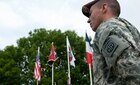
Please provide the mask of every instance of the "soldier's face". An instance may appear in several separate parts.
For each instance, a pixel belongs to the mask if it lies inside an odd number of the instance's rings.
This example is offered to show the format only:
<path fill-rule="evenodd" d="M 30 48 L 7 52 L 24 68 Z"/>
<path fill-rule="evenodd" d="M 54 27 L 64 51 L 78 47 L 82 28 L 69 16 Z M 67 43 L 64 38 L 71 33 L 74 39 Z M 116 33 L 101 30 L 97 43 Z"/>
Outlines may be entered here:
<path fill-rule="evenodd" d="M 102 21 L 102 12 L 100 8 L 95 5 L 93 5 L 90 9 L 90 13 L 89 11 L 90 15 L 88 21 L 88 22 L 90 25 L 93 31 L 96 32 L 96 31 L 98 27 Z"/>

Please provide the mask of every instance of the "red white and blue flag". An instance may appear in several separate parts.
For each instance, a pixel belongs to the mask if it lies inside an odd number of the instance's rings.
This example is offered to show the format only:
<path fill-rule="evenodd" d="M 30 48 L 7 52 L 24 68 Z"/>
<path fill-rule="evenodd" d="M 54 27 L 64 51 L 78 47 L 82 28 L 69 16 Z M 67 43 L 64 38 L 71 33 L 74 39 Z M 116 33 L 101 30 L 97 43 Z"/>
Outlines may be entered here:
<path fill-rule="evenodd" d="M 86 60 L 89 65 L 90 63 L 91 68 L 92 66 L 92 55 L 93 57 L 92 51 L 92 47 L 90 43 L 90 41 L 86 32 L 86 37 L 85 42 L 86 40 L 85 44 L 86 42 Z"/>
<path fill-rule="evenodd" d="M 40 81 L 41 79 L 41 68 L 39 56 L 40 54 L 40 48 L 38 47 L 36 58 L 36 60 L 34 70 L 34 76 L 33 76 L 36 80 Z"/>
<path fill-rule="evenodd" d="M 74 66 L 75 68 L 75 58 L 71 49 L 71 47 L 67 36 L 67 51 L 69 59 L 70 65 Z"/>

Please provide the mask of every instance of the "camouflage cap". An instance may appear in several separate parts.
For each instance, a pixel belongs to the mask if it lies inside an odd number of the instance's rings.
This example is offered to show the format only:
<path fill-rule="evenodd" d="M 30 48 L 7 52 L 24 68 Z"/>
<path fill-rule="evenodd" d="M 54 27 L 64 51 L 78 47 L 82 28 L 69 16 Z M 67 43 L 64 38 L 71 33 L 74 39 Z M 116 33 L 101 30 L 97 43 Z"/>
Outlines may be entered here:
<path fill-rule="evenodd" d="M 89 17 L 89 11 L 92 5 L 93 5 L 100 0 L 95 0 L 93 1 L 92 1 L 86 4 L 82 7 L 82 12 L 85 16 Z"/>

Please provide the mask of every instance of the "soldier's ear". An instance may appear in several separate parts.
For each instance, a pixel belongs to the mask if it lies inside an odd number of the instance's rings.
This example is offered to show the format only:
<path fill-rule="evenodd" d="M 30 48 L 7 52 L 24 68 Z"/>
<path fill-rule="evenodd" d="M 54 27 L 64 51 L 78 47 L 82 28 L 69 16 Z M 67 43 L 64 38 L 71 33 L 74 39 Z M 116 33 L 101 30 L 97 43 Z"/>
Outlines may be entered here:
<path fill-rule="evenodd" d="M 106 13 L 108 8 L 108 4 L 106 3 L 105 2 L 102 6 L 102 12 L 105 13 Z"/>

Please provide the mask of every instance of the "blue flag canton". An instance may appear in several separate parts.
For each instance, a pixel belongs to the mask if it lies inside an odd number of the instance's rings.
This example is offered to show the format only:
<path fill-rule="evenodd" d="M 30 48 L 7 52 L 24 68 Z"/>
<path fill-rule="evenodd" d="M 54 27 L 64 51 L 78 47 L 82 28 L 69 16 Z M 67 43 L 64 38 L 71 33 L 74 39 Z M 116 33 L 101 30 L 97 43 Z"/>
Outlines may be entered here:
<path fill-rule="evenodd" d="M 39 61 L 40 61 L 39 58 L 39 53 L 37 53 L 36 58 L 36 62 Z"/>
<path fill-rule="evenodd" d="M 90 41 L 86 32 L 86 40 L 92 48 L 92 44 L 91 46 Z"/>

